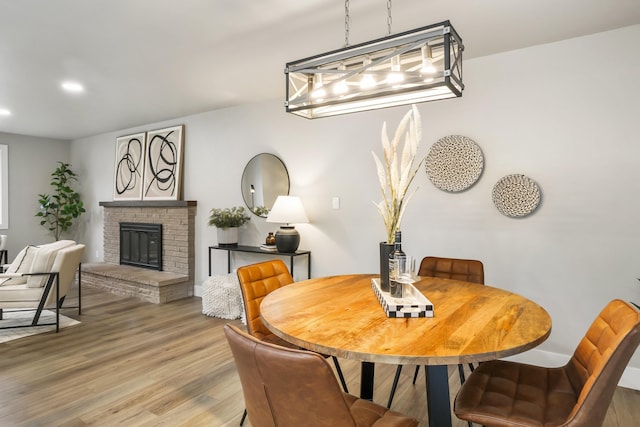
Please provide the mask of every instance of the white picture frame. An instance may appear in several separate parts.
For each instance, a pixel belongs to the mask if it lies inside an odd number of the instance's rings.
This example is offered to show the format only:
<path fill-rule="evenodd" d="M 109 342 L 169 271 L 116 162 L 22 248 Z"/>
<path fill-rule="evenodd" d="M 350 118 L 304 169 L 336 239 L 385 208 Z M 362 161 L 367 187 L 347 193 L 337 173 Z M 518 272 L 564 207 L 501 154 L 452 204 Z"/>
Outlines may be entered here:
<path fill-rule="evenodd" d="M 147 141 L 146 158 L 144 164 L 144 186 L 142 194 L 142 200 L 181 200 L 182 194 L 182 173 L 184 134 L 184 125 L 180 125 L 147 132 Z"/>

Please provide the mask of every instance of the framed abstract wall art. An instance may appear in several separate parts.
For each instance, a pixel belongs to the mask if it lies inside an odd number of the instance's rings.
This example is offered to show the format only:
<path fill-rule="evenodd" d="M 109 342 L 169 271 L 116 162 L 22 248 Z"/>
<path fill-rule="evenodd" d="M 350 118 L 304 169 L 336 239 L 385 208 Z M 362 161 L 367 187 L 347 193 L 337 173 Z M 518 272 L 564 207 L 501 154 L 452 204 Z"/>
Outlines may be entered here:
<path fill-rule="evenodd" d="M 115 168 L 114 175 L 114 189 L 113 200 L 142 200 L 144 166 L 146 143 L 146 133 L 143 132 L 116 138 Z"/>
<path fill-rule="evenodd" d="M 147 132 L 147 142 L 146 157 L 144 163 L 144 186 L 142 196 L 142 200 L 181 200 L 182 194 L 182 175 L 184 124 L 172 127 Z"/>

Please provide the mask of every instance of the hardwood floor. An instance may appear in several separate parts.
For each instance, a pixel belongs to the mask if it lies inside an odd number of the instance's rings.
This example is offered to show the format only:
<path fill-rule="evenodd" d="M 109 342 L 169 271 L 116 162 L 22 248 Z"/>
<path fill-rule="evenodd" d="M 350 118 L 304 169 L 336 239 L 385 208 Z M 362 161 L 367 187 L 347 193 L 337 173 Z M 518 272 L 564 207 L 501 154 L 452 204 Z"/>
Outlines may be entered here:
<path fill-rule="evenodd" d="M 64 314 L 79 319 L 82 323 L 55 333 L 40 334 L 0 344 L 0 426 L 56 426 L 77 427 L 90 425 L 103 426 L 237 426 L 244 407 L 242 394 L 232 358 L 222 331 L 222 326 L 229 321 L 203 316 L 199 297 L 158 305 L 120 297 L 85 288 L 83 292 L 83 315 L 77 316 L 77 310 L 67 309 Z M 411 383 L 413 366 L 406 366 L 392 408 L 420 419 L 420 426 L 427 426 L 424 378 L 422 371 L 415 387 Z M 637 425 L 640 418 L 640 392 L 619 388 L 609 409 L 604 426 L 611 427 Z M 386 405 L 395 366 L 376 365 L 375 401 Z M 359 363 L 348 360 L 341 360 L 351 392 L 357 393 L 359 386 Z M 458 390 L 458 374 L 452 370 L 449 377 L 453 395 Z M 454 418 L 454 425 L 462 427 L 467 424 Z M 76 305 L 72 294 L 67 303 Z M 230 322 L 241 326 L 240 320 Z"/>

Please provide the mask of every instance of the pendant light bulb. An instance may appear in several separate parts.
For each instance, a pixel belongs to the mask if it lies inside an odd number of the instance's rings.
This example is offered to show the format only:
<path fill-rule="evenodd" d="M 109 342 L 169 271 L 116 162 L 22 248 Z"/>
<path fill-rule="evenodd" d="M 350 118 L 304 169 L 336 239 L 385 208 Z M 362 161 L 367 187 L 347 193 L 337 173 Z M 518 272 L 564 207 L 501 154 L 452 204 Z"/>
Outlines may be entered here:
<path fill-rule="evenodd" d="M 338 68 L 338 70 L 343 72 L 343 73 L 339 78 L 340 80 L 335 83 L 333 87 L 333 93 L 336 95 L 342 95 L 348 92 L 348 88 L 345 77 L 344 79 L 343 77 L 346 72 L 346 68 L 344 64 L 341 64 Z"/>
<path fill-rule="evenodd" d="M 326 98 L 326 90 L 323 85 L 322 75 L 321 74 L 317 74 L 314 78 L 315 82 L 314 87 L 314 89 L 312 93 L 312 97 L 318 101 L 322 101 L 325 96 Z"/>
<path fill-rule="evenodd" d="M 376 84 L 375 80 L 371 74 L 365 72 L 360 82 L 360 85 L 361 89 L 369 89 L 375 86 Z M 371 64 L 371 60 L 367 57 L 363 62 L 364 68 L 366 68 Z"/>
<path fill-rule="evenodd" d="M 424 82 L 430 82 L 434 80 L 433 75 L 438 71 L 433 64 L 432 59 L 430 54 L 431 49 L 427 46 L 421 46 L 422 63 L 422 67 L 420 71 L 424 78 Z"/>
<path fill-rule="evenodd" d="M 390 84 L 396 84 L 401 82 L 404 80 L 404 76 L 401 71 L 400 64 L 400 59 L 398 55 L 391 58 L 391 72 L 387 76 L 387 82 Z"/>

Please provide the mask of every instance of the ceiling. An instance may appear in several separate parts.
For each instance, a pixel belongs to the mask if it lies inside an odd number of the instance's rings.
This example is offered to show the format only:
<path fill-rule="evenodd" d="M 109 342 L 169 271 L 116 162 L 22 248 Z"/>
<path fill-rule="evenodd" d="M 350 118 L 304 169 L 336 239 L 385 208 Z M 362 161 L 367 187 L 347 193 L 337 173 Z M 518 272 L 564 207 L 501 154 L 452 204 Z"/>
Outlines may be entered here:
<path fill-rule="evenodd" d="M 64 139 L 73 139 L 256 101 L 284 99 L 284 63 L 343 47 L 345 40 L 345 2 L 339 0 L 0 0 L 0 107 L 12 111 L 10 116 L 0 116 L 0 132 Z M 628 26 L 640 23 L 640 0 L 397 0 L 392 3 L 392 34 L 449 19 L 465 42 L 464 58 L 468 59 Z M 350 45 L 387 35 L 387 0 L 350 0 Z M 83 94 L 68 94 L 59 89 L 62 80 L 75 80 L 87 87 Z"/>

